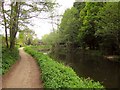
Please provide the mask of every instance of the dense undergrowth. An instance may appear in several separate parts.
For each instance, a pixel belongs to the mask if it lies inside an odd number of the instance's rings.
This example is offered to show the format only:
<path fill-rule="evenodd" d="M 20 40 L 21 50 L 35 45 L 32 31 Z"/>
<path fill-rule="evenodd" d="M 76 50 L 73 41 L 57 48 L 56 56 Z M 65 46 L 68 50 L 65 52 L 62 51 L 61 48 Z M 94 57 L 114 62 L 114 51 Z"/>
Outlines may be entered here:
<path fill-rule="evenodd" d="M 12 64 L 13 65 L 16 61 L 16 59 L 17 61 L 19 57 L 19 53 L 18 48 L 14 48 L 13 50 L 5 49 L 7 48 L 2 48 L 2 74 L 4 74 L 8 71 Z"/>
<path fill-rule="evenodd" d="M 64 65 L 65 64 L 59 63 L 56 61 L 55 61 L 46 55 L 43 54 L 34 50 L 32 50 L 34 49 L 30 47 L 26 47 L 25 50 L 28 53 L 34 57 L 37 61 L 41 69 L 42 73 L 42 79 L 44 84 L 44 88 L 105 88 L 98 82 L 96 82 L 92 80 L 85 79 L 81 77 L 78 77 L 75 72 L 74 72 L 72 68 L 69 67 Z"/>

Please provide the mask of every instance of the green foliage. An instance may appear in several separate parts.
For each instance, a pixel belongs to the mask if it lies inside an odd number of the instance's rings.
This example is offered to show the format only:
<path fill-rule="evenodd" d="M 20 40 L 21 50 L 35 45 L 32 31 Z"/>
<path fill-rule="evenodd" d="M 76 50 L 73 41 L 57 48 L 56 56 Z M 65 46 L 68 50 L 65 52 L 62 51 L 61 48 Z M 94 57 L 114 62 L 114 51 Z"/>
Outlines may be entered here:
<path fill-rule="evenodd" d="M 3 25 L 5 30 L 5 39 L 7 46 L 7 47 L 14 48 L 16 41 L 16 36 L 19 31 L 20 30 L 27 27 L 29 23 L 31 26 L 31 23 L 29 19 L 36 17 L 37 18 L 41 12 L 52 12 L 53 8 L 57 6 L 55 1 L 53 0 L 44 0 L 40 2 L 29 1 L 31 2 L 9 2 L 9 4 L 6 3 L 8 2 L 1 2 L 2 10 L 0 12 L 2 18 L 0 18 L 2 22 L 1 21 L 1 25 Z M 19 43 L 21 44 L 25 44 L 23 42 L 23 36 L 21 36 L 25 34 L 21 34 L 20 37 L 21 38 Z M 25 43 L 30 44 L 31 44 L 31 37 L 32 36 L 28 35 L 29 38 L 26 40 L 29 41 Z M 9 38 L 7 34 L 8 34 L 7 30 L 10 31 L 9 36 Z M 36 40 L 34 40 L 34 41 L 36 45 Z M 11 38 L 8 40 L 6 39 Z M 5 8 L 8 7 L 10 8 Z"/>
<path fill-rule="evenodd" d="M 63 40 L 61 41 L 69 42 L 73 42 L 74 44 L 77 40 L 78 31 L 79 27 L 79 21 L 77 17 L 78 11 L 75 7 L 70 8 L 72 9 L 68 9 L 66 10 L 62 19 L 62 21 L 60 25 L 60 31 L 61 37 Z M 65 38 L 62 38 L 63 37 Z"/>
<path fill-rule="evenodd" d="M 105 51 L 106 52 L 110 54 L 114 54 L 115 52 L 119 52 L 120 46 L 119 47 L 120 41 L 120 28 L 119 30 L 120 24 L 120 15 L 119 17 L 120 13 L 119 15 L 120 9 L 120 7 L 118 2 L 113 2 L 111 3 L 109 2 L 105 4 L 103 8 L 101 8 L 98 14 L 98 15 L 100 18 L 100 20 L 98 22 L 98 28 L 96 32 L 96 36 L 97 34 L 98 36 L 102 37 L 102 41 L 101 39 L 102 42 L 100 43 L 102 47 Z"/>
<path fill-rule="evenodd" d="M 18 44 L 23 46 L 26 45 L 33 45 L 31 44 L 36 45 L 37 45 L 39 40 L 40 39 L 35 38 L 36 36 L 35 32 L 32 30 L 28 28 L 23 29 L 25 30 L 19 31 L 19 33 Z"/>
<path fill-rule="evenodd" d="M 49 35 L 47 34 L 42 37 L 42 41 L 46 44 L 51 45 L 53 45 L 57 43 L 62 39 L 59 37 L 61 35 L 56 31 L 53 32 L 52 31 Z"/>
<path fill-rule="evenodd" d="M 119 55 L 120 49 L 120 28 L 119 30 L 120 24 L 120 2 L 84 2 L 86 3 L 75 2 L 72 8 L 66 10 L 64 14 L 58 29 L 43 38 L 43 43 L 46 39 L 46 42 L 50 42 L 49 44 L 53 45 L 54 46 L 61 44 L 68 45 L 68 44 L 72 45 L 76 47 L 80 47 L 82 49 L 98 50 L 103 52 L 104 54 L 108 54 L 115 55 L 113 54 Z"/>
<path fill-rule="evenodd" d="M 77 37 L 79 30 L 80 25 L 79 24 L 79 10 L 78 10 L 74 7 L 70 8 L 72 9 L 67 9 L 64 14 L 60 25 L 59 27 L 61 27 L 57 29 L 59 30 L 55 30 L 55 31 L 50 33 L 49 35 L 45 35 L 42 39 L 42 41 L 48 44 L 54 45 L 54 44 L 63 42 L 68 43 L 66 42 L 71 42 L 76 43 L 77 41 Z M 79 7 L 78 7 L 79 9 L 81 8 Z M 77 5 L 76 6 L 77 8 Z"/>
<path fill-rule="evenodd" d="M 98 13 L 100 8 L 103 7 L 103 3 L 97 2 L 92 3 L 94 2 L 87 2 L 84 8 L 81 10 L 80 15 L 82 22 L 82 27 L 80 28 L 79 37 L 80 40 L 83 46 L 84 45 L 85 45 L 91 49 L 95 49 L 98 45 L 98 41 L 96 35 L 95 37 L 95 33 L 97 29 L 97 22 L 99 18 L 97 15 L 97 13 Z M 84 41 L 84 44 L 83 43 Z"/>
<path fill-rule="evenodd" d="M 41 50 L 50 49 L 52 47 L 49 45 L 39 45 L 37 46 L 30 46 L 30 47 L 35 49 L 36 50 Z"/>
<path fill-rule="evenodd" d="M 96 82 L 92 80 L 82 78 L 82 77 L 80 78 L 77 76 L 73 69 L 69 67 L 64 65 L 65 64 L 59 63 L 56 61 L 55 61 L 49 57 L 32 49 L 31 47 L 27 47 L 26 46 L 25 51 L 34 57 L 37 61 L 42 71 L 42 79 L 44 83 L 44 87 L 47 88 L 54 88 L 52 89 L 57 88 L 92 88 L 90 89 L 99 88 L 105 88 L 98 82 Z"/>
<path fill-rule="evenodd" d="M 18 61 L 19 56 L 19 52 L 17 48 L 12 49 L 14 50 L 5 49 L 7 48 L 2 48 L 2 74 L 4 74 L 8 71 L 12 64 L 13 65 L 16 61 L 17 59 Z"/>

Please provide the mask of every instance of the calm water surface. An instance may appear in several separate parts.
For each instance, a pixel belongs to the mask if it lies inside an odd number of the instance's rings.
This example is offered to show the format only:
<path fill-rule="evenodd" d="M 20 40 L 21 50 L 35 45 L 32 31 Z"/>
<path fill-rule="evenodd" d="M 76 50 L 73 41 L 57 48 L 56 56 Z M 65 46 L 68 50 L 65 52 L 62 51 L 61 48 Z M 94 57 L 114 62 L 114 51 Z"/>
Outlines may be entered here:
<path fill-rule="evenodd" d="M 106 60 L 101 57 L 93 57 L 89 55 L 81 53 L 77 51 L 77 52 L 75 51 L 74 51 L 67 53 L 63 54 L 59 54 L 59 53 L 52 54 L 52 58 L 54 55 L 54 58 L 56 58 L 63 62 L 64 62 L 68 65 L 72 67 L 78 75 L 83 77 L 88 78 L 88 77 L 91 78 L 96 81 L 100 81 L 105 87 L 110 88 L 120 88 L 120 63 L 118 62 L 114 62 L 107 60 Z"/>

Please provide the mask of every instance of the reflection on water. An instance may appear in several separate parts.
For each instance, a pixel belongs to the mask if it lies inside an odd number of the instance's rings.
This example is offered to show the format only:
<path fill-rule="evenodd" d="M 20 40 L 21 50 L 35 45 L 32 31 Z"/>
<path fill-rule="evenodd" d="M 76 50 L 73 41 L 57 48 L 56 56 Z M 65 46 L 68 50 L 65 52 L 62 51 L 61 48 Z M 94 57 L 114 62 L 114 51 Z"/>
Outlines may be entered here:
<path fill-rule="evenodd" d="M 61 60 L 63 61 L 72 67 L 78 75 L 86 78 L 89 77 L 95 80 L 96 81 L 100 81 L 105 87 L 110 88 L 120 88 L 120 63 L 116 62 L 111 62 L 113 61 L 106 60 L 101 57 L 93 57 L 89 55 L 78 52 L 78 51 L 76 52 L 72 50 L 73 51 L 65 54 L 53 53 L 55 54 L 51 56 L 53 57 L 54 55 L 54 59 L 56 56 L 56 58 Z"/>

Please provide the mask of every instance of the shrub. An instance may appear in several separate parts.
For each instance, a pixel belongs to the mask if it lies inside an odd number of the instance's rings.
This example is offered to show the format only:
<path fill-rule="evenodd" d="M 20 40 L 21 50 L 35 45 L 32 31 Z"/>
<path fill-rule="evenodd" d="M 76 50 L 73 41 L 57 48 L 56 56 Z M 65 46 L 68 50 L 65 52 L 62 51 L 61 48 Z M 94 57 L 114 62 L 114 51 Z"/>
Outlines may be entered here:
<path fill-rule="evenodd" d="M 18 61 L 19 56 L 19 52 L 17 48 L 12 49 L 14 50 L 5 49 L 7 48 L 2 48 L 2 74 L 4 74 L 8 71 L 12 64 L 13 65 L 16 61 L 17 59 Z"/>
<path fill-rule="evenodd" d="M 105 88 L 98 82 L 96 82 L 92 80 L 85 79 L 81 77 L 80 79 L 73 70 L 73 69 L 69 67 L 62 64 L 63 63 L 57 63 L 59 62 L 55 61 L 46 55 L 43 54 L 39 52 L 35 51 L 31 48 L 30 47 L 26 47 L 25 50 L 26 52 L 30 54 L 37 60 L 38 64 L 39 65 L 42 72 L 42 79 L 44 83 L 44 87 L 47 88 Z"/>

